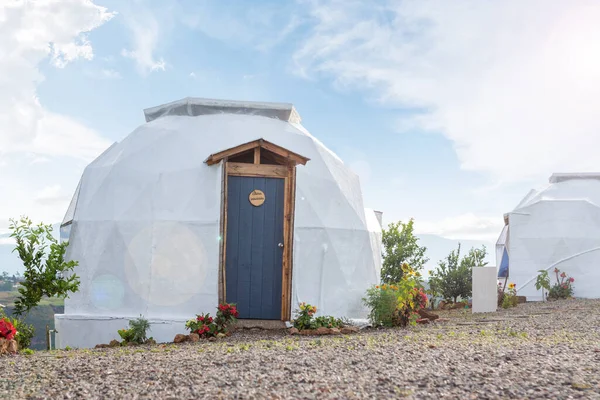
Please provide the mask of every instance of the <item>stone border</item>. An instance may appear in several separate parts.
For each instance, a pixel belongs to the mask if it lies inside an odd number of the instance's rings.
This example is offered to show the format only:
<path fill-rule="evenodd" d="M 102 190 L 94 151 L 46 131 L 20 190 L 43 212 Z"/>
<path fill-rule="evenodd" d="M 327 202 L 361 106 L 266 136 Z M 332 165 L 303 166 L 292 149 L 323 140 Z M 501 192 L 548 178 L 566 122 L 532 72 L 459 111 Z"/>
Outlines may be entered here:
<path fill-rule="evenodd" d="M 4 338 L 0 338 L 0 355 L 5 355 L 16 354 L 18 351 L 18 345 L 17 341 L 13 339 L 11 340 L 7 340 Z"/>
<path fill-rule="evenodd" d="M 334 328 L 330 328 L 322 327 L 315 329 L 299 330 L 293 327 L 288 329 L 288 334 L 293 335 L 303 335 L 307 336 L 312 335 L 329 335 L 352 334 L 356 333 L 360 330 L 358 327 L 350 326 L 351 327 Z"/>

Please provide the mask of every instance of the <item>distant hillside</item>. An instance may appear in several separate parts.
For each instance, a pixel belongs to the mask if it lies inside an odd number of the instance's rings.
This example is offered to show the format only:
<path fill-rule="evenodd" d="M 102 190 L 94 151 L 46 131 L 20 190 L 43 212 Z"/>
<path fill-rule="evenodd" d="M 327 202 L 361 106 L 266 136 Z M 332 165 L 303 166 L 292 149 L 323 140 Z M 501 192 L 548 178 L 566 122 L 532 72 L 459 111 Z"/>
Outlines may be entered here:
<path fill-rule="evenodd" d="M 488 254 L 486 260 L 490 266 L 495 266 L 495 243 L 485 241 L 461 240 L 448 239 L 434 235 L 424 234 L 422 235 L 417 235 L 420 245 L 427 247 L 427 256 L 430 260 L 426 266 L 426 270 L 435 269 L 439 260 L 445 259 L 451 251 L 457 248 L 459 241 L 461 244 L 461 254 L 463 254 L 473 247 L 478 248 L 485 244 Z"/>
<path fill-rule="evenodd" d="M 44 298 L 37 307 L 33 308 L 25 317 L 25 322 L 34 326 L 35 332 L 30 348 L 37 350 L 41 350 L 46 349 L 46 324 L 50 329 L 54 329 L 54 315 L 64 313 L 64 300 L 56 298 Z M 13 301 L 18 297 L 18 292 L 0 292 L 0 304 L 5 305 L 4 311 L 8 316 L 12 316 L 13 310 Z"/>
<path fill-rule="evenodd" d="M 15 246 L 6 244 L 0 244 L 0 272 L 7 271 L 11 276 L 17 272 L 17 271 L 22 274 L 23 272 L 22 264 L 15 253 L 11 253 L 14 247 Z"/>

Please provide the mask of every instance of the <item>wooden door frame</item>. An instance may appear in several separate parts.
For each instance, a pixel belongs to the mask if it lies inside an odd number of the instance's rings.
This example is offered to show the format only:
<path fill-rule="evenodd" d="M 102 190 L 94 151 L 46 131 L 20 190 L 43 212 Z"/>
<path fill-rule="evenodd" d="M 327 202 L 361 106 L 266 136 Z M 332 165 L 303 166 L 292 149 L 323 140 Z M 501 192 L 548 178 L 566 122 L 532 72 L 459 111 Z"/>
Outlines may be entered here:
<path fill-rule="evenodd" d="M 284 179 L 283 253 L 282 260 L 281 307 L 280 320 L 288 322 L 291 318 L 291 308 L 293 265 L 294 224 L 296 183 L 296 167 L 298 163 L 304 165 L 309 159 L 292 152 L 262 139 L 257 141 L 248 143 L 212 155 L 205 161 L 209 165 L 220 164 L 222 169 L 221 180 L 221 203 L 219 265 L 219 303 L 226 302 L 226 265 L 227 243 L 228 181 L 230 176 L 274 178 Z M 281 159 L 283 165 L 260 164 L 261 154 L 261 148 Z M 254 149 L 253 164 L 234 162 L 229 161 L 233 156 Z"/>

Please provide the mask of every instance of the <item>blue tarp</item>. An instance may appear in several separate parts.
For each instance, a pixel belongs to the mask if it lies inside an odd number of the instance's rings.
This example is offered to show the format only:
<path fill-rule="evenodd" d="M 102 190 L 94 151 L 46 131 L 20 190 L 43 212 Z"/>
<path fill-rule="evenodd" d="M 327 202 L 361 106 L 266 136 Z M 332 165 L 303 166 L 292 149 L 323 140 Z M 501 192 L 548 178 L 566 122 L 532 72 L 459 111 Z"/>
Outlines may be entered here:
<path fill-rule="evenodd" d="M 501 278 L 507 278 L 509 275 L 509 257 L 506 248 L 504 248 L 503 254 L 498 273 L 498 277 Z"/>

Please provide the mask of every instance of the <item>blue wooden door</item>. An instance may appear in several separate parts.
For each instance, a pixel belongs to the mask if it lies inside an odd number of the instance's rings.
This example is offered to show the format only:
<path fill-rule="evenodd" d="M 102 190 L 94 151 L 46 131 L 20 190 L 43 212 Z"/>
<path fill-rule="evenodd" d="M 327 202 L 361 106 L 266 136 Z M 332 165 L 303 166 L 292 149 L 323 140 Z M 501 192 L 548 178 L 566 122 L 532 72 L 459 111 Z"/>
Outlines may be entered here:
<path fill-rule="evenodd" d="M 284 195 L 284 179 L 228 176 L 226 259 L 226 302 L 238 304 L 239 318 L 250 319 L 280 319 L 281 315 L 282 277 L 283 245 Z M 248 197 L 255 189 L 264 192 L 264 203 L 259 206 L 252 205 Z"/>

